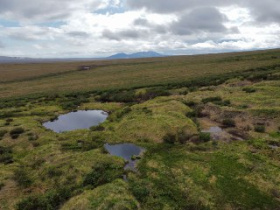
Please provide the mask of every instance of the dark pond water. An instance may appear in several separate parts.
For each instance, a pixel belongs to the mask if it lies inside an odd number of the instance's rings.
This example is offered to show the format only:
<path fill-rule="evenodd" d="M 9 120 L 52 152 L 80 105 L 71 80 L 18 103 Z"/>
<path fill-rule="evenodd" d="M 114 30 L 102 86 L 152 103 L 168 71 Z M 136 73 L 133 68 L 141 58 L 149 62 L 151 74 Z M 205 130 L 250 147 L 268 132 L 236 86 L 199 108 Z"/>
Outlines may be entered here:
<path fill-rule="evenodd" d="M 107 119 L 108 115 L 109 114 L 101 110 L 89 110 L 87 111 L 81 111 L 71 112 L 67 114 L 61 115 L 59 116 L 57 120 L 47 122 L 43 124 L 43 126 L 55 132 L 60 133 L 66 131 L 70 131 L 80 129 L 87 129 L 91 127 L 92 126 L 96 126 L 103 122 Z"/>
<path fill-rule="evenodd" d="M 144 153 L 145 149 L 130 143 L 126 143 L 122 144 L 117 144 L 113 145 L 107 144 L 104 145 L 106 150 L 112 155 L 124 158 L 128 163 L 126 164 L 125 169 L 136 170 L 135 167 L 137 160 L 132 160 L 133 155 L 134 156 L 139 156 L 143 151 Z"/>

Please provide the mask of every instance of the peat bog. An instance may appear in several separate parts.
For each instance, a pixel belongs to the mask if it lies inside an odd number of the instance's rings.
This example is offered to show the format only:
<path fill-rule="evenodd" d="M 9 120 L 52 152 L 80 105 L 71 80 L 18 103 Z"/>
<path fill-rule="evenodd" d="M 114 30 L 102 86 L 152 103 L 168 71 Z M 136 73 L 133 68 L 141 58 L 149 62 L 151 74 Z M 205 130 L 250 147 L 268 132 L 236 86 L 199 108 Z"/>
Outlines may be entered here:
<path fill-rule="evenodd" d="M 27 64 L 23 64 L 22 69 L 30 69 L 29 75 L 14 75 L 21 65 L 11 66 L 16 72 L 8 72 L 0 85 L 2 92 L 0 104 L 0 209 L 132 209 L 279 209 L 280 205 L 280 63 L 279 50 L 195 56 L 188 56 L 118 61 L 106 61 L 101 68 L 102 61 L 89 62 L 84 65 L 101 65 L 87 71 L 74 71 L 81 63 L 64 64 L 65 71 L 36 72 L 42 64 L 34 65 L 34 72 Z M 5 70 L 9 64 L 0 68 Z M 43 67 L 51 68 L 54 64 Z"/>

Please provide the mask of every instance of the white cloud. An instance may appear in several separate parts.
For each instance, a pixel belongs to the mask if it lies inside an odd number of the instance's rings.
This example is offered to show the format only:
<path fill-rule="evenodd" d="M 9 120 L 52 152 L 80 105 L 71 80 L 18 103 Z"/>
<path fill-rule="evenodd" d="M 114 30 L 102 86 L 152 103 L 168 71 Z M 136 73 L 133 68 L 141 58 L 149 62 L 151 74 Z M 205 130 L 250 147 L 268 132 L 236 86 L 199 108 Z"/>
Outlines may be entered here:
<path fill-rule="evenodd" d="M 0 47 L 6 46 L 1 49 L 0 55 L 43 57 L 87 57 L 104 56 L 122 51 L 127 52 L 154 50 L 164 53 L 175 53 L 210 52 L 234 50 L 243 50 L 280 47 L 279 37 L 280 31 L 279 21 L 280 2 L 276 0 L 269 0 L 264 4 L 262 0 L 235 1 L 213 0 L 215 1 L 189 0 L 184 1 L 180 0 L 167 1 L 157 0 L 78 0 L 0 0 L 1 4 L 0 11 L 0 25 L 7 25 L 0 27 Z M 12 20 L 18 23 L 19 27 L 9 26 L 9 23 L 2 24 L 1 20 Z M 110 12 L 113 7 L 119 12 Z"/>

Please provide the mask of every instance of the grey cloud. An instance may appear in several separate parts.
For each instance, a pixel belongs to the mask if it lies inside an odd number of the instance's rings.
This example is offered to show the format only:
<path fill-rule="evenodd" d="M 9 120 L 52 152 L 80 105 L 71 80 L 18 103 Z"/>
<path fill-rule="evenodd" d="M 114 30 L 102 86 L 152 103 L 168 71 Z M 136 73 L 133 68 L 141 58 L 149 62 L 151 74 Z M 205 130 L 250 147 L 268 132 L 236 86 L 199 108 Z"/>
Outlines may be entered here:
<path fill-rule="evenodd" d="M 17 40 L 28 41 L 34 41 L 47 39 L 52 40 L 55 36 L 56 38 L 60 35 L 60 31 L 59 30 L 46 27 L 17 27 L 15 28 L 6 28 L 5 33 L 6 36 Z"/>
<path fill-rule="evenodd" d="M 125 30 L 117 32 L 113 32 L 109 30 L 104 30 L 102 34 L 103 37 L 108 39 L 113 40 L 119 41 L 125 39 L 137 39 L 142 37 L 147 36 L 148 32 L 145 30 L 134 30 L 130 29 L 132 30 Z"/>
<path fill-rule="evenodd" d="M 147 30 L 158 33 L 159 34 L 163 34 L 167 33 L 168 30 L 166 25 L 162 25 L 150 23 L 147 19 L 143 18 L 139 18 L 135 20 L 134 20 L 133 24 L 136 26 L 145 27 Z"/>
<path fill-rule="evenodd" d="M 231 4 L 235 4 L 231 1 L 227 0 L 214 0 L 210 1 L 200 0 L 183 0 L 185 1 L 179 0 L 166 1 L 158 0 L 128 0 L 128 5 L 132 8 L 136 9 L 145 8 L 151 11 L 156 12 L 163 13 L 167 13 L 180 12 L 188 9 L 192 9 L 197 7 L 201 7 L 203 4 L 203 7 L 212 6 L 221 6 Z"/>
<path fill-rule="evenodd" d="M 162 25 L 155 25 L 154 27 L 154 31 L 158 33 L 159 34 L 164 34 L 168 32 L 168 28 L 166 26 Z"/>
<path fill-rule="evenodd" d="M 139 18 L 135 20 L 134 21 L 134 25 L 145 26 L 146 26 L 150 25 L 147 19 L 143 18 Z"/>
<path fill-rule="evenodd" d="M 259 22 L 273 22 L 280 23 L 280 1 L 278 0 L 265 0 L 267 1 L 259 0 L 253 1 L 251 0 L 252 5 L 251 8 L 252 14 L 257 18 L 255 19 Z M 246 7 L 250 7 L 249 3 Z"/>
<path fill-rule="evenodd" d="M 82 10 L 86 10 L 91 11 L 102 3 L 95 0 L 85 0 L 81 1 L 69 0 L 14 0 L 0 0 L 0 16 L 4 16 L 6 18 L 15 20 L 20 21 L 25 21 L 40 22 L 58 20 L 63 20 L 67 18 L 76 11 Z"/>
<path fill-rule="evenodd" d="M 226 19 L 216 8 L 208 7 L 204 7 L 202 8 L 198 8 L 191 11 L 191 12 L 186 14 L 181 17 L 180 17 L 179 21 L 174 23 L 171 27 L 171 29 L 175 34 L 182 35 L 190 35 L 194 33 L 204 32 L 217 33 L 226 32 L 227 28 L 223 25 L 223 21 L 227 20 Z"/>
<path fill-rule="evenodd" d="M 12 31 L 9 33 L 9 37 L 15 39 L 15 40 L 28 41 L 33 41 L 40 40 L 40 35 L 32 32 L 23 32 L 25 33 L 18 31 Z"/>
<path fill-rule="evenodd" d="M 70 32 L 69 32 L 66 34 L 72 37 L 85 38 L 87 38 L 91 36 L 89 33 L 81 31 L 72 31 Z"/>
<path fill-rule="evenodd" d="M 203 7 L 218 7 L 235 5 L 249 9 L 251 13 L 255 18 L 256 22 L 273 22 L 280 23 L 280 0 L 265 0 L 267 1 L 261 0 L 238 0 L 234 1 L 226 0 L 213 0 L 209 1 L 201 0 L 174 0 L 170 1 L 156 0 L 128 0 L 127 4 L 130 8 L 135 9 L 139 9 L 144 8 L 150 11 L 158 13 L 181 13 L 185 11 L 190 11 L 196 8 Z"/>
<path fill-rule="evenodd" d="M 239 34 L 240 32 L 238 27 L 233 27 L 229 29 L 229 32 L 233 34 Z"/>

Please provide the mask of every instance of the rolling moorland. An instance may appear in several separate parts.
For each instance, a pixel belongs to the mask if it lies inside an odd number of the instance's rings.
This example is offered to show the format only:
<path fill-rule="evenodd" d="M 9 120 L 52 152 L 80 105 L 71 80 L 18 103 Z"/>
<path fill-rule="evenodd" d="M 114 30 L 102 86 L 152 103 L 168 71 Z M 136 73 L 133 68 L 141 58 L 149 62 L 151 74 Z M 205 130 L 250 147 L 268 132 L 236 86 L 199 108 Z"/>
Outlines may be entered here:
<path fill-rule="evenodd" d="M 272 50 L 250 52 L 140 59 L 53 63 L 15 64 L 0 64 L 0 209 L 117 209 L 280 209 L 280 49 Z M 101 124 L 87 129 L 56 133 L 43 127 L 42 123 L 51 120 L 55 120 L 59 115 L 77 110 L 103 110 L 109 113 L 107 120 Z M 146 149 L 138 158 L 137 171 L 124 170 L 125 160 L 109 154 L 103 146 L 107 143 L 133 143 Z M 220 128 L 219 132 L 212 132 L 209 128 Z M 89 70 L 82 70 L 85 65 Z M 124 173 L 127 178 L 123 179 Z"/>

